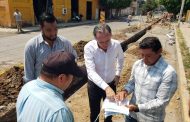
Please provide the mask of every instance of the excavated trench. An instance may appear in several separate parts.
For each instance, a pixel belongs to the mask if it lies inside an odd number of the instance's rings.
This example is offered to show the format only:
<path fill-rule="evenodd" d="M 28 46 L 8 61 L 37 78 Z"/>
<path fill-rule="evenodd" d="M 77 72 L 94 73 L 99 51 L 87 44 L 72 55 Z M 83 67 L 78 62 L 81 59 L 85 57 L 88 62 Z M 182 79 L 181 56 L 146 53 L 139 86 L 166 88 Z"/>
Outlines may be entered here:
<path fill-rule="evenodd" d="M 18 94 L 23 84 L 24 86 L 22 76 L 23 78 L 23 66 L 13 66 L 13 67 L 1 74 L 0 75 L 0 118 L 1 122 L 16 122 L 16 112 L 15 105 Z M 159 19 L 153 22 L 148 26 L 145 28 L 141 30 L 136 26 L 131 26 L 131 27 L 124 30 L 119 34 L 113 36 L 113 38 L 120 40 L 124 40 L 121 43 L 122 48 L 125 52 L 128 48 L 128 45 L 134 42 L 135 42 L 145 34 L 146 34 L 147 29 L 148 30 L 152 28 L 150 27 L 159 21 Z M 71 96 L 73 94 L 87 82 L 87 77 L 81 78 L 74 77 L 74 81 L 75 80 L 65 92 L 65 100 Z M 82 41 L 82 40 L 77 43 L 73 45 L 76 50 L 78 55 L 78 62 L 81 66 L 85 68 L 84 65 L 84 57 L 83 59 L 84 49 L 83 51 L 84 45 L 88 42 L 86 41 Z M 135 45 L 130 48 L 129 53 L 130 54 L 136 55 L 138 58 L 137 47 Z M 132 67 L 128 67 L 127 69 L 127 73 L 122 76 L 126 77 L 131 74 L 129 69 Z M 133 33 L 136 32 L 134 35 L 129 38 L 124 34 L 127 33 Z M 122 86 L 122 83 L 118 86 Z M 130 64 L 125 64 L 128 65 Z"/>

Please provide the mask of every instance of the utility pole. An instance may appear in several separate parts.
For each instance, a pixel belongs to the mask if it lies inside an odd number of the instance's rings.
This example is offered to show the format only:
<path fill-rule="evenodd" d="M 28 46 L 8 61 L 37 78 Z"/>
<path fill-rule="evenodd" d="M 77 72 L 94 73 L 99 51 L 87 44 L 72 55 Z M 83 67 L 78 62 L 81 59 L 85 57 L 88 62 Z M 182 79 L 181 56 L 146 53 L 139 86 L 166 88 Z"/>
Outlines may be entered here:
<path fill-rule="evenodd" d="M 180 14 L 178 20 L 178 27 L 180 27 L 180 23 L 182 16 L 184 6 L 185 2 L 185 0 L 182 0 L 181 9 L 180 10 Z"/>

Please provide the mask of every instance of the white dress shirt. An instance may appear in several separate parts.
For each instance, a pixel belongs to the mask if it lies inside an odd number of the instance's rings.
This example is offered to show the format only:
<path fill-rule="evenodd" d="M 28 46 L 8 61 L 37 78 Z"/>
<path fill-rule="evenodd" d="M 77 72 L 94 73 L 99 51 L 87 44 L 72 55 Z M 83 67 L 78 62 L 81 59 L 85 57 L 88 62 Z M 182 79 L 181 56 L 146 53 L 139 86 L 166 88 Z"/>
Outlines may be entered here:
<path fill-rule="evenodd" d="M 84 55 L 85 63 L 88 75 L 88 79 L 92 81 L 98 86 L 104 90 L 105 90 L 106 87 L 108 87 L 108 83 L 112 82 L 114 79 L 115 75 L 119 76 L 121 72 L 123 66 L 124 56 L 123 51 L 122 49 L 119 41 L 112 39 L 111 39 L 110 43 L 106 52 L 99 48 L 96 40 L 93 40 L 87 43 L 84 48 Z"/>

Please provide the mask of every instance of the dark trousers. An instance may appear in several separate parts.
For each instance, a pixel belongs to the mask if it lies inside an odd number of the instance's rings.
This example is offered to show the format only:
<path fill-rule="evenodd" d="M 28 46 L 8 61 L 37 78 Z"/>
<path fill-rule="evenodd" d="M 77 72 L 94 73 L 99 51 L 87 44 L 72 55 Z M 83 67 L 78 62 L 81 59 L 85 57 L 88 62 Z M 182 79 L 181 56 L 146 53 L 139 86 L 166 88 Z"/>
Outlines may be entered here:
<path fill-rule="evenodd" d="M 137 120 L 130 116 L 125 116 L 125 122 L 139 122 Z M 164 122 L 163 120 L 162 122 Z"/>
<path fill-rule="evenodd" d="M 137 122 L 137 120 L 130 116 L 126 116 L 125 118 L 125 122 Z"/>
<path fill-rule="evenodd" d="M 88 84 L 88 95 L 89 99 L 90 111 L 90 121 L 93 122 L 99 122 L 99 118 L 96 120 L 97 117 L 100 112 L 100 105 L 102 97 L 104 101 L 104 98 L 105 100 L 106 95 L 105 91 L 100 88 L 95 84 L 91 81 L 89 79 Z M 116 87 L 114 83 L 114 81 L 108 84 L 116 93 Z M 106 118 L 105 117 L 104 122 L 112 122 L 112 116 L 110 116 Z"/>

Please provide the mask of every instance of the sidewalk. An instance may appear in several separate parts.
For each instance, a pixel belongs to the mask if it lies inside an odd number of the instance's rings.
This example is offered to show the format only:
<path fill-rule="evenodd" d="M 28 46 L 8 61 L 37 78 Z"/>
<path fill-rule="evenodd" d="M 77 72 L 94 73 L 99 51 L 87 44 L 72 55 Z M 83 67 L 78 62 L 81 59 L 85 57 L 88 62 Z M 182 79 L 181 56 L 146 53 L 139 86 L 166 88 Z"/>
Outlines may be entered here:
<path fill-rule="evenodd" d="M 190 52 L 190 24 L 188 23 L 186 23 L 182 24 L 181 22 L 180 27 L 181 32 L 182 31 L 184 38 L 186 42 L 186 44 L 189 49 Z"/>
<path fill-rule="evenodd" d="M 89 24 L 94 24 L 98 22 L 97 20 L 90 20 L 86 21 L 78 22 L 74 22 L 70 23 L 72 22 L 68 23 L 60 23 L 58 24 L 58 28 L 62 28 L 76 26 L 84 25 Z M 39 31 L 40 29 L 39 25 L 37 25 L 30 27 L 25 27 L 21 29 L 24 31 L 24 33 L 31 32 Z M 4 28 L 0 27 L 0 32 L 7 33 L 17 33 L 17 28 Z"/>

